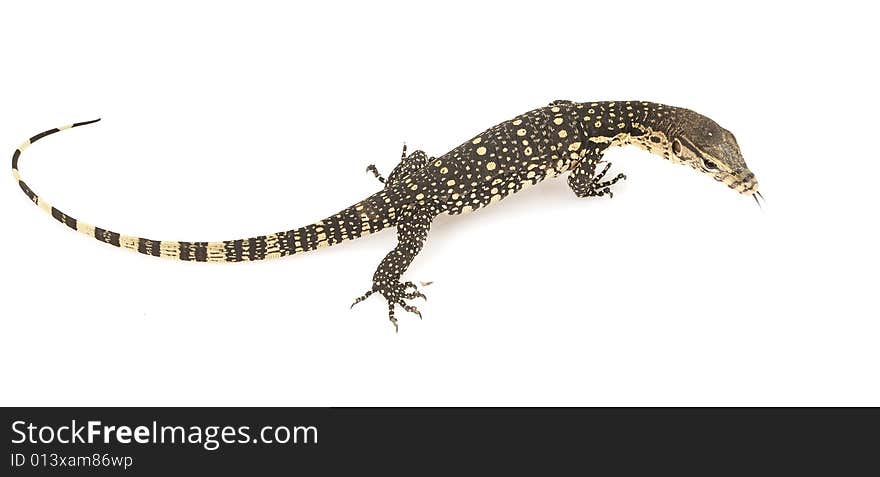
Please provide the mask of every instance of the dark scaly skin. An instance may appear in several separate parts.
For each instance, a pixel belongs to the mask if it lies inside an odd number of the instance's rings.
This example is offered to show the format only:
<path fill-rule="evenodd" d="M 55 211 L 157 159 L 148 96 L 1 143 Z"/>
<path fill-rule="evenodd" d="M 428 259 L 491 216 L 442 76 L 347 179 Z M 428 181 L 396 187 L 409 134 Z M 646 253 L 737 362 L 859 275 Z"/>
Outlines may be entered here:
<path fill-rule="evenodd" d="M 441 214 L 457 215 L 490 205 L 528 186 L 570 171 L 567 182 L 577 197 L 612 196 L 611 186 L 626 177 L 622 174 L 606 179 L 610 164 L 601 160 L 609 146 L 632 144 L 672 161 L 687 164 L 743 194 L 758 194 L 757 182 L 743 160 L 734 136 L 710 119 L 686 109 L 642 101 L 586 102 L 557 101 L 492 127 L 439 157 L 428 157 L 423 151 L 403 152 L 401 160 L 386 180 L 372 164 L 367 168 L 385 185 L 381 191 L 319 222 L 291 230 L 242 239 L 219 242 L 194 242 L 160 241 L 127 236 L 78 221 L 44 202 L 22 181 L 17 167 L 21 152 L 32 143 L 57 131 L 94 122 L 79 123 L 42 132 L 20 146 L 13 155 L 13 174 L 28 197 L 57 220 L 100 241 L 146 254 L 190 261 L 220 261 L 231 262 L 269 259 L 308 251 L 360 237 L 392 226 L 397 228 L 398 244 L 378 265 L 371 288 L 351 305 L 359 303 L 377 292 L 387 300 L 390 320 L 396 328 L 395 305 L 422 317 L 418 309 L 405 301 L 425 297 L 412 282 L 402 282 L 403 275 L 423 246 L 434 218 Z"/>

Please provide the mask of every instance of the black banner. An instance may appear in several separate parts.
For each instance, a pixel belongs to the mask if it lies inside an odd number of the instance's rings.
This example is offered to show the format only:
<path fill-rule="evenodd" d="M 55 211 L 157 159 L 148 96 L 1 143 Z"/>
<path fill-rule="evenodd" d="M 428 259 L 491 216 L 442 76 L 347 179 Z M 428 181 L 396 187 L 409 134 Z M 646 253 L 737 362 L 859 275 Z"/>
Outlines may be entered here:
<path fill-rule="evenodd" d="M 619 471 L 642 469 L 677 469 L 783 471 L 806 464 L 811 468 L 868 470 L 879 445 L 880 413 L 877 409 L 747 409 L 508 408 L 5 408 L 7 475 L 148 475 L 194 473 L 269 474 L 350 470 L 417 473 L 440 470 L 469 474 L 478 469 L 577 473 L 602 466 Z"/>

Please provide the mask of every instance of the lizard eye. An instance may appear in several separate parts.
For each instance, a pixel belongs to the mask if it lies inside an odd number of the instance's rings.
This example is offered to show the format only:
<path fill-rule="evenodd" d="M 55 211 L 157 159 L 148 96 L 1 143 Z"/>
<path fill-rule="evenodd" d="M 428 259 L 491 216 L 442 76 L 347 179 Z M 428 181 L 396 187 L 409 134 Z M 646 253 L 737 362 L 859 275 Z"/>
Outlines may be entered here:
<path fill-rule="evenodd" d="M 672 150 L 675 155 L 679 155 L 682 151 L 682 147 L 681 143 L 678 139 L 674 139 L 672 143 Z"/>
<path fill-rule="evenodd" d="M 713 162 L 709 160 L 705 159 L 703 159 L 703 163 L 705 168 L 708 170 L 714 170 L 718 169 L 717 165 Z"/>

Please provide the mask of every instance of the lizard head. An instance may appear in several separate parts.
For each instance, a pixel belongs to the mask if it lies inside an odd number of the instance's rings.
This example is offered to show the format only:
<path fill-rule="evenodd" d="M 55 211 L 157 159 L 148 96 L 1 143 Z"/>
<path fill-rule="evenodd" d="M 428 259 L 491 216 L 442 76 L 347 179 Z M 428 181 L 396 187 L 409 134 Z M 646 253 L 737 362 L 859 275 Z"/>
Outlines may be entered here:
<path fill-rule="evenodd" d="M 724 184 L 740 193 L 760 196 L 757 180 L 746 164 L 734 135 L 709 118 L 689 110 L 679 109 L 675 123 L 671 129 L 669 141 L 672 156 L 676 161 L 684 163 Z"/>

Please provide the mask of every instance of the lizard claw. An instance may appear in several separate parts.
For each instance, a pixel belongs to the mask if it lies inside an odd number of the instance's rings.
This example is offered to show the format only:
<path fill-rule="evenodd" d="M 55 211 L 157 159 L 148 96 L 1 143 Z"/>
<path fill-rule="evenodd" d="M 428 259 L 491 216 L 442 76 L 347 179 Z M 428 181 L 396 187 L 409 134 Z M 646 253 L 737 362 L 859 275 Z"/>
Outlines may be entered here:
<path fill-rule="evenodd" d="M 403 309 L 409 312 L 416 314 L 419 318 L 421 321 L 422 317 L 422 316 L 420 312 L 417 307 L 410 305 L 406 304 L 403 300 L 399 300 L 398 303 Z"/>
<path fill-rule="evenodd" d="M 357 304 L 365 300 L 371 295 L 375 292 L 373 290 L 369 290 L 363 295 L 355 299 L 350 308 L 351 310 Z"/>
<path fill-rule="evenodd" d="M 403 291 L 402 298 L 409 299 L 422 298 L 427 302 L 427 297 L 423 293 L 419 291 L 418 287 L 412 281 L 408 281 L 403 284 Z M 405 291 L 410 289 L 414 290 L 408 293 Z M 424 282 L 422 282 L 422 283 L 424 287 Z"/>
<path fill-rule="evenodd" d="M 422 298 L 426 301 L 427 301 L 427 297 L 422 293 L 418 291 L 414 291 L 416 292 L 408 293 L 403 295 L 403 298 L 408 299 Z"/>

